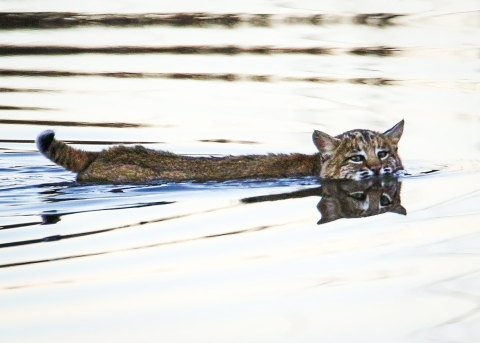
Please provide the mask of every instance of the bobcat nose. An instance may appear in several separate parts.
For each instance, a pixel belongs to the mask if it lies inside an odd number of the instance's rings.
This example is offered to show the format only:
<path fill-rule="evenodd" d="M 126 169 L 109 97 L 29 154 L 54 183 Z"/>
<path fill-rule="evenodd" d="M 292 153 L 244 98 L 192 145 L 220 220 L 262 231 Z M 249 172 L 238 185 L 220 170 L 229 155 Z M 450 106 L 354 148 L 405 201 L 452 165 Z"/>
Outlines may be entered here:
<path fill-rule="evenodd" d="M 373 165 L 375 166 L 371 166 L 370 169 L 376 174 L 374 175 L 379 175 L 382 168 L 382 166 L 380 165 Z"/>

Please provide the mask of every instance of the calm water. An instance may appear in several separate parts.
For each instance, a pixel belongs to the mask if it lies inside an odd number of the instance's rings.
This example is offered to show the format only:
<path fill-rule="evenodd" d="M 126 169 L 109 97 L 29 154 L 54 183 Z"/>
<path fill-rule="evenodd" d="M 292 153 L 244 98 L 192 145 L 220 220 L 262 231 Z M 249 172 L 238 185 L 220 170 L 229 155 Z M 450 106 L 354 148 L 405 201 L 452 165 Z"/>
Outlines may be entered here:
<path fill-rule="evenodd" d="M 480 342 L 480 6 L 477 1 L 418 1 L 358 3 L 346 1 L 141 1 L 0 1 L 0 335 L 2 342 L 151 342 Z M 85 149 L 100 150 L 114 144 L 138 144 L 183 154 L 202 155 L 289 152 L 314 153 L 311 134 L 315 128 L 335 135 L 355 127 L 384 131 L 402 119 L 407 122 L 399 148 L 409 175 L 396 180 L 356 187 L 373 190 L 370 197 L 379 201 L 377 189 L 393 189 L 407 215 L 392 212 L 361 218 L 341 219 L 325 215 L 324 209 L 341 201 L 337 186 L 321 185 L 315 178 L 213 183 L 158 183 L 150 185 L 96 185 L 75 183 L 75 175 L 49 162 L 37 152 L 33 139 L 44 129 L 54 129 L 58 138 Z"/>

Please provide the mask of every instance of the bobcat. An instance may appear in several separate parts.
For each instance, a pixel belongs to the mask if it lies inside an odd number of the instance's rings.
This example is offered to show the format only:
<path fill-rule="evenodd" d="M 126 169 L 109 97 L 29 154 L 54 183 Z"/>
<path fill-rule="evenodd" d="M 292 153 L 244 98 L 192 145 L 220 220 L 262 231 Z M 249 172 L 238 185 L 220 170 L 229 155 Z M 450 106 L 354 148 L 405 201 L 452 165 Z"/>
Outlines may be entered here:
<path fill-rule="evenodd" d="M 77 181 L 108 183 L 145 183 L 156 180 L 169 181 L 219 181 L 254 178 L 279 178 L 313 176 L 329 179 L 349 179 L 360 180 L 375 175 L 392 174 L 403 169 L 397 150 L 398 142 L 403 132 L 404 122 L 403 120 L 390 129 L 383 133 L 366 130 L 351 130 L 334 137 L 322 132 L 314 130 L 313 141 L 319 152 L 311 155 L 295 153 L 291 154 L 250 155 L 217 157 L 198 157 L 184 156 L 164 151 L 156 151 L 140 146 L 131 147 L 117 146 L 98 152 L 88 152 L 74 148 L 61 141 L 56 140 L 54 132 L 50 130 L 44 131 L 37 139 L 37 146 L 40 152 L 52 161 L 69 170 L 77 173 Z"/>

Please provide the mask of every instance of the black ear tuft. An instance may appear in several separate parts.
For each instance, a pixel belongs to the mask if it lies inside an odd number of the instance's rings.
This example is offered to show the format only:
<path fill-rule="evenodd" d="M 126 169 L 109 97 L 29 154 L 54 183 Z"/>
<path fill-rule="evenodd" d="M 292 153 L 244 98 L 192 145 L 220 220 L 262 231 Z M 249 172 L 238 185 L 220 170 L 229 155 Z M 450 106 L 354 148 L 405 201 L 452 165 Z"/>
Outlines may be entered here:
<path fill-rule="evenodd" d="M 48 150 L 49 146 L 50 146 L 54 139 L 55 135 L 54 131 L 50 130 L 49 130 L 42 132 L 38 137 L 36 143 L 37 143 L 37 147 L 40 152 L 43 153 Z"/>

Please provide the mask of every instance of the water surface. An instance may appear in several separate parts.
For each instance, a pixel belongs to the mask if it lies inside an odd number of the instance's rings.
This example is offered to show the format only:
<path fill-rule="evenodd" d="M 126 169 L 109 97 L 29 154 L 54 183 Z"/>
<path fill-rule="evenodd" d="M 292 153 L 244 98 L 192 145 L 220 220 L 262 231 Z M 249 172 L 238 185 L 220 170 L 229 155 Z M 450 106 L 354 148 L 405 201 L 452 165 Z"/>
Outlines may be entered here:
<path fill-rule="evenodd" d="M 246 1 L 231 3 L 213 0 L 200 2 L 66 1 L 0 1 L 0 337 L 9 342 L 117 341 L 222 342 L 476 342 L 480 340 L 479 284 L 480 280 L 480 138 L 479 5 L 475 2 L 373 2 L 360 6 L 352 2 L 272 1 Z M 75 175 L 53 164 L 38 153 L 33 141 L 42 130 L 54 129 L 58 138 L 81 148 L 97 151 L 116 144 L 138 144 L 183 154 L 206 155 L 316 152 L 310 137 L 315 128 L 335 135 L 355 127 L 384 131 L 403 118 L 406 123 L 399 150 L 409 174 L 382 188 L 394 188 L 404 209 L 361 218 L 327 218 L 322 211 L 335 194 L 314 178 L 234 181 L 219 183 L 158 183 L 146 185 L 100 185 L 75 183 Z"/>

